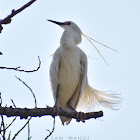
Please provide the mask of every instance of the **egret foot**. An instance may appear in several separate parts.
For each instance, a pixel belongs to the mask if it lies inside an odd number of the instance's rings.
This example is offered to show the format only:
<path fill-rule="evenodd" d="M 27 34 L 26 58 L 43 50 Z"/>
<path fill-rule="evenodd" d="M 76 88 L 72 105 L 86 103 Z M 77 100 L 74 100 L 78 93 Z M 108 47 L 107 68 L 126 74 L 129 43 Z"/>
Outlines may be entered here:
<path fill-rule="evenodd" d="M 54 114 L 58 115 L 59 110 L 65 111 L 66 110 L 61 107 L 57 105 L 54 105 L 54 111 L 56 111 L 56 113 Z"/>
<path fill-rule="evenodd" d="M 77 116 L 76 119 L 77 117 L 76 121 L 78 122 L 83 121 L 81 122 L 85 123 L 86 115 L 84 112 L 77 112 Z"/>
<path fill-rule="evenodd" d="M 58 115 L 58 113 L 59 107 L 56 105 L 54 105 L 54 110 L 56 113 L 54 114 Z"/>

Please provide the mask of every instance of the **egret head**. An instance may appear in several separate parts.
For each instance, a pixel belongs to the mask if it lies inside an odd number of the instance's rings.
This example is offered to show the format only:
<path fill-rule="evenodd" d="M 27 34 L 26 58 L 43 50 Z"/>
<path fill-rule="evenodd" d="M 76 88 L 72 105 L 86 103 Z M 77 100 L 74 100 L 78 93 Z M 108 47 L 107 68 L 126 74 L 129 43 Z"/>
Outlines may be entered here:
<path fill-rule="evenodd" d="M 74 34 L 75 38 L 76 45 L 77 43 L 78 45 L 81 41 L 81 35 L 83 35 L 94 47 L 100 55 L 106 64 L 108 65 L 106 61 L 103 56 L 102 56 L 100 52 L 97 48 L 92 42 L 93 41 L 107 48 L 117 52 L 117 50 L 111 48 L 95 40 L 88 36 L 83 33 L 82 32 L 78 26 L 73 22 L 72 21 L 60 22 L 55 21 L 51 20 L 47 20 L 58 25 L 64 29 L 64 30 L 68 28 L 72 30 Z"/>
<path fill-rule="evenodd" d="M 58 25 L 64 29 L 69 28 L 70 28 L 74 31 L 80 32 L 82 34 L 81 30 L 80 29 L 74 22 L 70 21 L 63 22 L 59 22 L 51 20 L 47 20 Z"/>
<path fill-rule="evenodd" d="M 72 33 L 73 38 L 76 44 L 76 45 L 80 43 L 81 43 L 81 37 L 82 33 L 80 29 L 74 22 L 70 21 L 63 22 L 59 22 L 51 20 L 47 20 L 58 25 L 64 29 L 65 31 L 67 28 L 70 32 L 71 33 Z M 64 40 L 64 37 L 66 41 L 66 37 L 67 36 L 63 37 Z"/>

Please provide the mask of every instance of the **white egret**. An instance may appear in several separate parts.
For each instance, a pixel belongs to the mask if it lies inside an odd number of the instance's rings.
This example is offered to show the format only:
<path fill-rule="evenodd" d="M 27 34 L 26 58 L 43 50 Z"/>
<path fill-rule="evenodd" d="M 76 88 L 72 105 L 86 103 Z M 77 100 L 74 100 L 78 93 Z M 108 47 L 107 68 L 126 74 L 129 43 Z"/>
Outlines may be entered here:
<path fill-rule="evenodd" d="M 105 107 L 113 108 L 113 106 L 118 102 L 115 100 L 116 96 L 117 95 L 111 94 L 106 94 L 95 89 L 90 86 L 89 86 L 88 82 L 87 73 L 87 57 L 85 53 L 77 46 L 80 42 L 81 44 L 82 39 L 81 35 L 83 35 L 93 44 L 90 40 L 91 38 L 83 34 L 79 27 L 74 23 L 70 21 L 63 22 L 58 22 L 51 20 L 47 20 L 54 23 L 58 25 L 64 29 L 64 31 L 60 40 L 60 45 L 57 49 L 53 55 L 53 58 L 50 69 L 50 79 L 55 105 L 68 109 L 69 108 L 75 110 L 78 105 L 81 104 L 86 108 L 93 106 L 95 104 L 100 104 L 104 106 Z M 71 119 L 64 117 L 60 117 L 62 124 L 67 123 L 65 124 L 70 124 Z M 96 47 L 94 46 L 104 60 L 106 62 L 105 60 Z M 102 45 L 101 43 L 95 40 L 93 40 Z M 107 46 L 104 45 L 106 48 Z"/>

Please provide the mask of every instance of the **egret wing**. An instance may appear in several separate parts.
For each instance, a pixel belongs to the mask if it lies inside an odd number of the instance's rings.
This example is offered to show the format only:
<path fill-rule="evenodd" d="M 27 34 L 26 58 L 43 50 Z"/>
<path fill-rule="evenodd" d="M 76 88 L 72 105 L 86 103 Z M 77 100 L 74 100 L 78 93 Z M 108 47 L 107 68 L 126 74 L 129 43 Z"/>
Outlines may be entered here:
<path fill-rule="evenodd" d="M 71 105 L 75 108 L 76 108 L 78 104 L 84 89 L 88 82 L 87 77 L 87 58 L 85 54 L 82 50 L 80 50 L 81 52 L 80 64 L 81 64 L 80 76 L 79 83 L 77 87 L 76 91 L 73 95 L 71 99 Z"/>
<path fill-rule="evenodd" d="M 58 84 L 58 75 L 60 60 L 60 54 L 59 47 L 55 52 L 53 56 L 53 58 L 50 69 L 50 80 L 53 93 L 54 101 L 56 101 L 56 92 Z"/>

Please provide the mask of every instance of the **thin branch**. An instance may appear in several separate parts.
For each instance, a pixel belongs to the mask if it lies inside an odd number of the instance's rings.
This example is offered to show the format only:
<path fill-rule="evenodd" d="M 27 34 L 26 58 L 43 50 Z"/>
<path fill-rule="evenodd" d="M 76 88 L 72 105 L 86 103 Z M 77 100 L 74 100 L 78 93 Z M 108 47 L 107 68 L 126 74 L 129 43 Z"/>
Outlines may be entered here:
<path fill-rule="evenodd" d="M 12 98 L 11 101 L 14 107 L 16 108 L 16 106 Z"/>
<path fill-rule="evenodd" d="M 2 131 L 5 131 L 13 124 L 17 117 L 17 115 L 8 126 L 4 129 L 0 130 L 0 134 Z"/>
<path fill-rule="evenodd" d="M 6 128 L 0 130 L 0 134 L 2 131 L 6 131 L 15 121 L 17 117 L 18 116 L 14 117 L 14 118 L 11 123 L 7 126 L 6 127 Z M 15 108 L 16 108 L 16 106 L 13 100 L 11 99 L 12 102 Z M 10 136 L 11 131 L 9 134 Z"/>
<path fill-rule="evenodd" d="M 28 140 L 30 140 L 31 139 L 30 134 L 30 130 L 29 123 L 32 118 L 33 117 L 30 117 L 27 122 L 26 124 L 25 122 L 25 124 L 15 135 L 12 140 L 14 140 L 19 133 L 28 125 Z M 34 98 L 35 104 L 35 108 L 37 108 L 37 103 L 35 95 L 33 91 L 24 81 L 17 77 L 16 78 L 24 84 L 31 92 Z"/>
<path fill-rule="evenodd" d="M 5 107 L 1 107 L 0 105 L 0 115 L 6 115 L 7 117 L 18 116 L 22 119 L 24 118 L 27 119 L 27 117 L 39 117 L 49 115 L 53 116 L 53 117 L 58 115 L 60 116 L 64 116 L 64 117 L 77 119 L 77 112 L 69 109 L 63 109 L 59 107 L 56 110 L 56 107 L 51 107 L 47 106 L 47 108 L 35 108 L 31 109 L 27 108 L 17 108 Z M 95 118 L 95 119 L 99 117 L 102 117 L 103 116 L 103 112 L 101 111 L 97 112 L 90 112 L 86 113 L 86 117 L 85 120 L 87 120 L 91 118 Z"/>
<path fill-rule="evenodd" d="M 2 104 L 1 92 L 0 93 L 0 107 Z"/>
<path fill-rule="evenodd" d="M 23 81 L 19 78 L 15 76 L 18 80 L 22 82 L 31 92 L 34 98 L 35 104 L 35 109 L 37 107 L 37 103 L 35 95 L 32 89 Z"/>
<path fill-rule="evenodd" d="M 5 18 L 1 20 L 0 21 L 0 34 L 2 30 L 3 29 L 2 24 L 7 24 L 11 23 L 11 18 L 15 16 L 15 15 L 19 13 L 28 7 L 36 1 L 37 0 L 32 0 L 30 1 L 24 5 L 20 8 L 16 10 L 13 9 L 10 15 L 9 15 Z"/>
<path fill-rule="evenodd" d="M 19 133 L 24 129 L 31 119 L 33 117 L 30 117 L 23 127 L 16 133 L 12 139 L 13 140 L 14 140 Z"/>
<path fill-rule="evenodd" d="M 55 126 L 55 118 L 54 116 L 53 127 L 52 131 L 48 130 L 46 130 L 50 133 L 49 134 L 45 139 L 45 140 L 49 138 L 52 134 L 54 132 Z"/>
<path fill-rule="evenodd" d="M 4 69 L 13 70 L 21 72 L 28 72 L 26 73 L 34 72 L 39 70 L 41 65 L 40 57 L 38 55 L 39 65 L 37 68 L 38 69 L 30 70 L 23 70 L 19 69 L 20 67 L 20 66 L 15 68 L 9 67 L 1 67 L 0 65 L 0 69 Z"/>
<path fill-rule="evenodd" d="M 28 122 L 28 140 L 29 140 L 33 137 L 30 136 L 30 126 Z"/>
<path fill-rule="evenodd" d="M 0 129 L 0 133 L 2 136 L 3 140 L 7 139 L 5 137 L 6 130 L 5 129 L 5 127 L 4 118 L 2 114 L 1 117 L 1 122 Z M 2 105 L 2 101 L 1 94 L 0 92 L 0 107 Z M 1 129 L 2 130 L 3 128 L 3 135 L 2 133 Z"/>
<path fill-rule="evenodd" d="M 5 132 L 5 127 L 4 118 L 2 114 L 1 116 L 1 120 L 2 118 L 1 124 L 1 128 L 3 128 L 4 132 L 3 130 L 3 134 L 1 134 L 3 138 L 3 140 L 6 140 L 5 135 L 6 130 Z"/>
<path fill-rule="evenodd" d="M 25 124 L 14 136 L 12 140 L 14 140 L 19 133 L 28 125 L 28 140 L 30 140 L 31 139 L 30 134 L 30 130 L 29 123 L 32 118 L 33 117 L 30 117 L 27 122 L 26 124 L 25 122 Z M 35 108 L 37 108 L 37 103 L 35 95 L 33 91 L 24 81 L 17 77 L 16 77 L 19 81 L 23 83 L 31 92 L 34 98 L 35 104 Z"/>
<path fill-rule="evenodd" d="M 10 140 L 11 132 L 10 130 L 8 137 L 8 139 L 6 140 Z"/>

